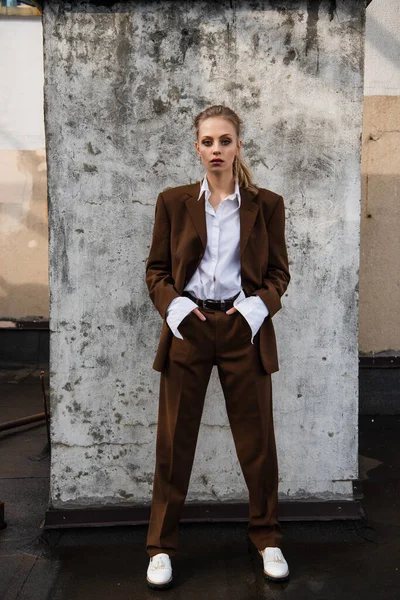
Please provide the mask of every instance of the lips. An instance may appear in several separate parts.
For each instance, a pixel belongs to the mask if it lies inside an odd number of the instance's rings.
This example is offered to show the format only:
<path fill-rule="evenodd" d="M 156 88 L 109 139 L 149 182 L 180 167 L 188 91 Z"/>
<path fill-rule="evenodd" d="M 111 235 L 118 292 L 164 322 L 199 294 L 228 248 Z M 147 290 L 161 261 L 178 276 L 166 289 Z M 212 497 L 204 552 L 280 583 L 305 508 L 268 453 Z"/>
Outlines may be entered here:
<path fill-rule="evenodd" d="M 221 160 L 222 159 L 214 159 L 210 161 L 212 162 L 211 163 L 215 164 L 219 164 L 225 161 Z"/>

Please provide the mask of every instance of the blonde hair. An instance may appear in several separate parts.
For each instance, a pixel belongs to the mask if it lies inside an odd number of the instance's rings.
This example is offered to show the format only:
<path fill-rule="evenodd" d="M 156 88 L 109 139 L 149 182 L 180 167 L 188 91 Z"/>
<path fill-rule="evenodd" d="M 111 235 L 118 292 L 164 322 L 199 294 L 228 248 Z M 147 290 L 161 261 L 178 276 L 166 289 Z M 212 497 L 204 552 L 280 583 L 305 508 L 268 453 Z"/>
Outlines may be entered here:
<path fill-rule="evenodd" d="M 236 132 L 237 138 L 240 139 L 241 131 L 243 127 L 243 123 L 238 115 L 231 109 L 222 105 L 212 105 L 201 112 L 194 118 L 194 123 L 197 139 L 199 136 L 199 132 L 200 124 L 209 117 L 221 117 L 232 123 Z M 239 176 L 238 177 L 239 186 L 245 188 L 258 192 L 258 187 L 252 182 L 252 174 L 249 167 L 242 158 L 239 152 L 233 163 L 233 177 Z"/>

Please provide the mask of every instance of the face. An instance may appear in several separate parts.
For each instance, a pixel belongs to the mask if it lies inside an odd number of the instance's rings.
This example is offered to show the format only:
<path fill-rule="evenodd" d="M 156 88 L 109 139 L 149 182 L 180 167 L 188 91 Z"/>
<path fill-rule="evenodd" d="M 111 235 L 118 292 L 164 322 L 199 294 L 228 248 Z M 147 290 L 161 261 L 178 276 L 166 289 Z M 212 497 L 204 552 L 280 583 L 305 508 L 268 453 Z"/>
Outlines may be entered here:
<path fill-rule="evenodd" d="M 201 159 L 204 166 L 208 172 L 227 172 L 232 174 L 234 157 L 239 154 L 242 144 L 241 140 L 237 139 L 235 128 L 231 122 L 221 117 L 209 117 L 202 122 L 199 127 L 199 134 L 198 139 L 195 143 L 196 150 Z M 220 159 L 220 162 L 212 162 L 214 159 Z"/>

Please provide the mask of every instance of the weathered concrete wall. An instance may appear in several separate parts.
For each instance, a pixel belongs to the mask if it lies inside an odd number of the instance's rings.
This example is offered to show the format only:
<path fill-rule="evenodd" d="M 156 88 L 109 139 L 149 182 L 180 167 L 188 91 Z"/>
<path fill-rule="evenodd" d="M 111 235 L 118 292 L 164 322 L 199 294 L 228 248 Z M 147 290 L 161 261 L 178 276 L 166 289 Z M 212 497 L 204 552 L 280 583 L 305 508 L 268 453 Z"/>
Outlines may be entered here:
<path fill-rule="evenodd" d="M 400 213 L 399 209 L 400 189 L 400 8 L 398 0 L 375 0 L 367 7 L 366 20 L 365 70 L 362 164 L 361 252 L 360 259 L 360 324 L 359 347 L 361 353 L 378 353 L 397 354 L 400 349 L 399 277 L 400 267 Z M 399 408 L 388 403 L 387 410 L 398 412 Z M 381 405 L 377 411 L 385 410 Z"/>
<path fill-rule="evenodd" d="M 144 275 L 158 191 L 166 187 L 197 180 L 199 173 L 194 147 L 193 117 L 208 104 L 223 102 L 235 108 L 245 121 L 244 152 L 258 184 L 281 193 L 286 200 L 288 249 L 293 279 L 284 300 L 284 307 L 275 318 L 281 369 L 273 378 L 275 422 L 279 456 L 281 498 L 352 498 L 352 480 L 357 478 L 358 286 L 360 185 L 360 138 L 362 122 L 364 2 L 271 2 L 204 3 L 129 2 L 106 9 L 84 4 L 47 4 L 44 12 L 46 124 L 50 198 L 51 374 L 52 435 L 51 502 L 54 507 L 150 503 L 154 463 L 159 375 L 151 367 L 162 322 L 148 298 Z M 187 501 L 238 501 L 247 499 L 247 490 L 238 465 L 216 372 L 212 374 Z"/>

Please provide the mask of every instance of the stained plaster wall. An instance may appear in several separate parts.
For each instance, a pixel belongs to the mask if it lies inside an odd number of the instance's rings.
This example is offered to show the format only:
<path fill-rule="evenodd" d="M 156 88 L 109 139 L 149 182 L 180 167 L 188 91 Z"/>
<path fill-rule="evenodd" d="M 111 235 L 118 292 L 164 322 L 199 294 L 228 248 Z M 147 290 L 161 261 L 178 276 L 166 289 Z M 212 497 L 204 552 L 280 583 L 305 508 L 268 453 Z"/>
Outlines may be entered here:
<path fill-rule="evenodd" d="M 153 224 L 155 199 L 162 188 L 196 181 L 200 175 L 194 147 L 193 117 L 209 104 L 224 103 L 233 107 L 245 121 L 244 154 L 258 184 L 283 194 L 286 203 L 287 235 L 292 281 L 283 299 L 284 307 L 274 318 L 279 347 L 280 371 L 273 375 L 273 398 L 280 473 L 280 498 L 352 499 L 352 480 L 358 476 L 357 460 L 358 292 L 360 182 L 360 137 L 362 125 L 364 2 L 348 0 L 344 2 L 127 2 L 107 8 L 81 3 L 47 3 L 44 10 L 45 110 L 49 184 L 51 365 L 50 369 L 52 424 L 51 504 L 55 507 L 149 504 L 154 466 L 159 374 L 151 369 L 162 321 L 148 298 L 144 275 Z M 187 501 L 246 501 L 247 491 L 235 453 L 218 379 L 214 371 L 208 390 Z"/>

